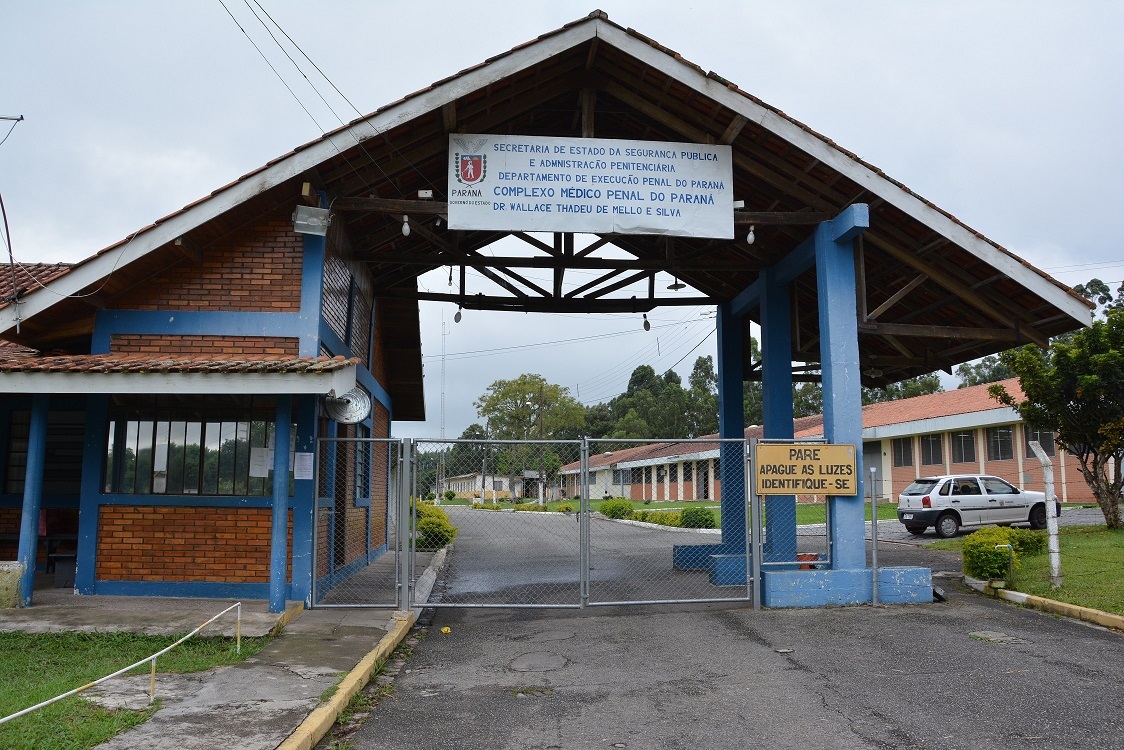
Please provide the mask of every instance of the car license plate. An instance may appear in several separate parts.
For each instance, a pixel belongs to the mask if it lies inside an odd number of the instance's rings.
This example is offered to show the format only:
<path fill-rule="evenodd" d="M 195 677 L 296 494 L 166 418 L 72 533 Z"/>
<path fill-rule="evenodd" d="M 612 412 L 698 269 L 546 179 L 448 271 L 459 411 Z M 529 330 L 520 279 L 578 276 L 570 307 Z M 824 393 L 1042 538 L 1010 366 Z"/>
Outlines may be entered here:
<path fill-rule="evenodd" d="M 912 520 L 914 516 L 913 515 L 912 513 L 906 513 L 902 515 L 904 521 L 905 520 Z"/>

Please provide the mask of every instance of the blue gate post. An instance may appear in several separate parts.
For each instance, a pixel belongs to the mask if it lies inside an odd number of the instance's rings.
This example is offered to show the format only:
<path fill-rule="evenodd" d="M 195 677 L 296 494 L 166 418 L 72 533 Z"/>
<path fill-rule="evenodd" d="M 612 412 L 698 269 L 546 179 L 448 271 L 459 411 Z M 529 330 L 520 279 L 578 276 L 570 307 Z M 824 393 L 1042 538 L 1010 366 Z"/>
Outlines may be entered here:
<path fill-rule="evenodd" d="M 680 570 L 707 569 L 711 572 L 710 581 L 717 585 L 744 585 L 746 580 L 746 517 L 744 459 L 744 442 L 720 443 L 719 452 L 721 487 L 721 544 L 675 545 L 673 549 L 673 567 Z M 717 314 L 719 437 L 744 440 L 743 365 L 744 328 L 742 316 L 734 313 L 732 303 L 719 304 Z"/>
<path fill-rule="evenodd" d="M 23 566 L 20 584 L 20 605 L 26 607 L 32 605 L 34 580 L 36 572 L 39 524 L 46 453 L 46 439 L 49 398 L 47 394 L 35 394 L 32 399 L 27 460 L 25 474 L 18 560 Z"/>
<path fill-rule="evenodd" d="M 792 352 L 790 298 L 788 282 L 778 278 L 776 268 L 768 268 L 762 273 L 761 298 L 763 407 L 763 437 L 767 439 L 792 439 L 794 435 L 792 389 Z M 767 562 L 796 560 L 797 545 L 796 530 L 795 495 L 765 497 L 764 504 L 768 532 L 762 558 Z"/>
<path fill-rule="evenodd" d="M 845 570 L 866 568 L 862 450 L 862 414 L 853 239 L 870 225 L 867 205 L 851 205 L 833 221 L 818 224 L 815 235 L 816 272 L 820 328 L 823 387 L 824 437 L 828 443 L 851 444 L 856 447 L 857 495 L 853 497 L 828 497 L 832 541 L 832 568 Z"/>
<path fill-rule="evenodd" d="M 719 438 L 744 440 L 745 430 L 744 420 L 743 363 L 744 333 L 743 318 L 733 315 L 729 302 L 718 305 L 717 328 Z M 721 486 L 721 534 L 723 553 L 745 556 L 746 544 L 744 444 L 721 442 L 719 447 Z"/>
<path fill-rule="evenodd" d="M 277 395 L 274 440 L 273 489 L 270 565 L 269 612 L 284 612 L 286 603 L 286 592 L 289 479 L 289 449 L 291 438 L 292 397 L 288 395 Z"/>

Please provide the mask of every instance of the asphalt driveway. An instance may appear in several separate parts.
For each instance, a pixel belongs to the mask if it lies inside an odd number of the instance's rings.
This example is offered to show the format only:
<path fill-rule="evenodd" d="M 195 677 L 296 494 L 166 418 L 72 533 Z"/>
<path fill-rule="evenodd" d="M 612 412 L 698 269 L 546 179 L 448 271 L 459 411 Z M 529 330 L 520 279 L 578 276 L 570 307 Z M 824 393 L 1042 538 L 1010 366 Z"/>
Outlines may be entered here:
<path fill-rule="evenodd" d="M 436 609 L 427 634 L 396 679 L 392 698 L 383 701 L 353 738 L 355 749 L 461 747 L 521 750 L 603 748 L 1119 748 L 1124 724 L 1124 639 L 1122 635 L 981 597 L 942 577 L 949 601 L 927 605 L 757 611 L 737 603 L 588 608 L 584 610 Z M 956 569 L 955 554 L 890 542 L 879 549 L 885 564 L 929 564 L 936 571 Z"/>

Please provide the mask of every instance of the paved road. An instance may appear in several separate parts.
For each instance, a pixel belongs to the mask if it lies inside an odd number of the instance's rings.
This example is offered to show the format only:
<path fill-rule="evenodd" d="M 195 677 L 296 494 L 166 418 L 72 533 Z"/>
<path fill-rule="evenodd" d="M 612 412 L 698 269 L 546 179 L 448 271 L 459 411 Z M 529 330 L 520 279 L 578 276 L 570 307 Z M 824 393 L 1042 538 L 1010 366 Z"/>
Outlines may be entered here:
<path fill-rule="evenodd" d="M 439 610 L 427 635 L 395 681 L 393 698 L 382 702 L 355 737 L 355 749 L 461 747 L 507 750 L 605 748 L 1075 748 L 1119 748 L 1124 712 L 1124 636 L 982 598 L 952 586 L 948 603 L 925 605 L 752 612 L 743 606 L 694 604 L 675 607 L 630 607 L 572 610 Z"/>

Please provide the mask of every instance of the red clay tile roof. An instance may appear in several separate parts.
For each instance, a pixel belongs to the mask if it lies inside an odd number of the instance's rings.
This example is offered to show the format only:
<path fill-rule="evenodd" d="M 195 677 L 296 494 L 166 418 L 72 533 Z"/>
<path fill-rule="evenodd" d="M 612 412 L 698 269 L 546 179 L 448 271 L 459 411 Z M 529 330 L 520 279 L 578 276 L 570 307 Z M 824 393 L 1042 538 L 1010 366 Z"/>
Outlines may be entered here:
<path fill-rule="evenodd" d="M 989 396 L 988 388 L 995 383 L 980 385 L 906 399 L 869 405 L 863 408 L 863 428 L 869 428 L 933 418 L 945 417 L 1003 408 L 1001 404 Z M 1021 399 L 1023 395 L 1017 377 L 998 382 L 1017 399 Z"/>
<path fill-rule="evenodd" d="M 0 269 L 0 309 L 10 304 L 15 294 L 22 295 L 63 275 L 71 269 L 71 265 L 66 263 L 17 263 L 14 267 L 8 264 Z M 13 267 L 15 277 L 13 282 Z"/>
<path fill-rule="evenodd" d="M 928 419 L 952 416 L 1004 408 L 987 393 L 991 385 L 1002 385 L 1016 399 L 1022 399 L 1023 395 L 1017 377 L 1002 381 L 894 401 L 868 405 L 862 408 L 863 429 Z M 589 465 L 593 468 L 629 461 L 647 460 L 717 450 L 717 442 L 693 443 L 670 442 L 641 445 L 590 456 Z M 823 415 L 814 415 L 794 420 L 794 433 L 797 438 L 823 435 Z M 745 439 L 762 437 L 763 430 L 759 425 L 745 428 Z M 563 467 L 562 470 L 577 470 L 577 462 Z M 718 435 L 707 435 L 702 438 L 716 438 Z M 611 443 L 611 439 L 596 442 Z"/>
<path fill-rule="evenodd" d="M 156 357 L 122 356 L 112 354 L 34 357 L 24 356 L 6 356 L 0 352 L 0 372 L 119 373 L 206 373 L 221 374 L 272 373 L 322 373 L 335 371 L 358 363 L 358 359 L 346 359 L 342 356 L 330 357 L 307 357 L 282 359 L 198 357 Z"/>
<path fill-rule="evenodd" d="M 918 194 L 877 167 L 844 148 L 829 138 L 744 90 L 725 78 L 686 59 L 680 54 L 631 28 L 623 27 L 611 21 L 606 13 L 600 10 L 595 10 L 587 15 L 496 55 L 378 108 L 369 114 L 357 118 L 277 157 L 225 185 L 140 229 L 80 262 L 83 264 L 132 241 L 135 237 L 156 227 L 225 191 L 250 179 L 299 152 L 369 120 L 375 116 L 426 94 L 473 71 L 496 63 L 526 47 L 560 34 L 571 28 L 592 20 L 602 21 L 656 49 L 759 106 L 777 115 L 850 159 L 866 168 L 962 227 L 975 236 L 1085 304 L 1092 308 L 1092 304 L 1063 284 L 966 224 L 956 217 Z"/>
<path fill-rule="evenodd" d="M 13 356 L 31 356 L 37 354 L 36 350 L 32 349 L 10 341 L 0 339 L 0 358 L 5 358 Z"/>

